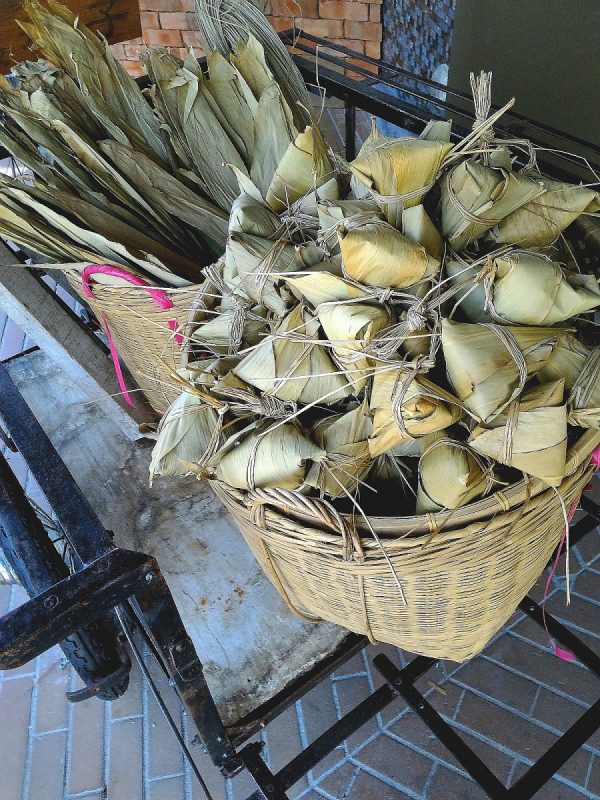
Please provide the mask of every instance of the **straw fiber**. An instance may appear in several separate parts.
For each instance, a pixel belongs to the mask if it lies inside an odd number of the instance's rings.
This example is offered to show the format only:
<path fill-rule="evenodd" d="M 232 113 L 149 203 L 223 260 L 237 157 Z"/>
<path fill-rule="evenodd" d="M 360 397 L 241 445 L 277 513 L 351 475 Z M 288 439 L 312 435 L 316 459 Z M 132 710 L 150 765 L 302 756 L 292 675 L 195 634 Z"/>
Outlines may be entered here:
<path fill-rule="evenodd" d="M 369 518 L 381 546 L 363 521 L 339 514 L 329 504 L 291 492 L 276 490 L 238 491 L 215 481 L 212 488 L 230 511 L 257 560 L 290 607 L 305 619 L 330 621 L 379 641 L 387 642 L 419 654 L 462 661 L 477 654 L 510 617 L 543 570 L 563 535 L 565 511 L 577 500 L 593 472 L 589 462 L 592 450 L 600 443 L 600 433 L 587 431 L 568 453 L 568 474 L 557 490 L 545 488 L 541 481 L 529 480 L 451 513 L 447 512 L 407 518 Z"/>

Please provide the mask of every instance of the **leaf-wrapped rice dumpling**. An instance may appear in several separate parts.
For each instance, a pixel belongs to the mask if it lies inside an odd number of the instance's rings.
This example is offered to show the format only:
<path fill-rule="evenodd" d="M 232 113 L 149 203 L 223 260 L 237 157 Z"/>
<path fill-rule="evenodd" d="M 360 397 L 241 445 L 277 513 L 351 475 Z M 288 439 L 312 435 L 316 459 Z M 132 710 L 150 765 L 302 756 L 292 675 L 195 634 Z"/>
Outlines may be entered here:
<path fill-rule="evenodd" d="M 365 289 L 354 283 L 330 272 L 317 271 L 296 277 L 284 278 L 285 282 L 300 296 L 304 298 L 315 307 L 325 302 L 354 300 L 368 296 Z"/>
<path fill-rule="evenodd" d="M 399 223 L 402 210 L 421 203 L 424 196 L 431 188 L 440 171 L 444 159 L 452 148 L 452 143 L 409 138 L 386 138 L 374 127 L 370 135 L 364 143 L 357 157 L 349 166 L 355 179 L 353 186 L 358 189 L 357 182 L 368 190 L 374 190 L 376 198 L 381 205 L 389 222 L 393 224 Z"/>
<path fill-rule="evenodd" d="M 448 377 L 458 396 L 480 421 L 488 422 L 498 415 L 521 393 L 527 379 L 536 373 L 547 362 L 558 339 L 564 331 L 558 328 L 524 327 L 503 327 L 494 325 L 459 323 L 444 319 L 442 323 L 442 343 Z"/>
<path fill-rule="evenodd" d="M 271 336 L 259 343 L 233 370 L 238 377 L 257 388 L 265 395 L 302 404 L 316 403 L 331 405 L 354 392 L 348 377 L 341 373 L 330 357 L 324 343 L 319 341 L 319 321 L 305 307 L 297 306 L 282 321 Z"/>
<path fill-rule="evenodd" d="M 282 228 L 280 219 L 270 207 L 243 191 L 232 204 L 229 222 L 229 231 L 248 234 L 268 239 L 274 237 Z"/>
<path fill-rule="evenodd" d="M 374 457 L 394 448 L 404 442 L 446 428 L 455 423 L 462 417 L 462 411 L 457 398 L 422 375 L 405 368 L 378 371 L 374 376 L 370 401 L 370 407 L 374 414 L 372 435 L 369 441 L 370 453 Z"/>
<path fill-rule="evenodd" d="M 567 333 L 560 338 L 550 358 L 538 374 L 539 379 L 549 381 L 563 378 L 568 394 L 568 420 L 570 424 L 588 428 L 600 428 L 600 348 L 589 349 L 571 334 Z"/>
<path fill-rule="evenodd" d="M 544 247 L 554 242 L 562 231 L 566 228 L 582 213 L 590 213 L 600 210 L 600 193 L 595 189 L 540 178 L 543 192 L 519 207 L 501 221 L 494 235 L 495 240 L 500 244 L 514 244 L 524 247 Z"/>
<path fill-rule="evenodd" d="M 563 400 L 564 382 L 557 381 L 551 384 L 542 384 L 524 392 L 521 399 L 516 401 L 504 414 L 498 417 L 487 427 L 478 426 L 472 432 L 469 443 L 474 450 L 481 454 L 538 478 L 553 486 L 559 486 L 565 474 L 567 443 L 567 412 Z"/>
<path fill-rule="evenodd" d="M 182 475 L 189 473 L 192 465 L 198 465 L 211 455 L 211 450 L 220 444 L 218 412 L 190 388 L 190 391 L 184 390 L 169 407 L 159 423 L 157 440 L 153 449 L 149 471 L 151 486 L 155 475 L 167 476 Z M 196 373 L 191 370 L 181 370 L 179 374 L 185 380 L 193 381 Z"/>
<path fill-rule="evenodd" d="M 491 309 L 495 312 L 496 317 L 511 323 L 526 325 L 553 325 L 575 317 L 600 305 L 600 292 L 597 279 L 592 276 L 566 271 L 557 263 L 536 252 L 516 251 L 505 256 L 489 259 L 487 265 L 477 273 L 475 269 L 466 270 L 463 261 L 450 261 L 447 266 L 449 275 L 454 277 L 454 282 L 465 289 L 460 306 L 471 320 L 478 322 L 492 321 Z"/>
<path fill-rule="evenodd" d="M 424 246 L 410 241 L 392 226 L 383 222 L 368 222 L 364 224 L 348 228 L 341 226 L 338 232 L 344 270 L 349 277 L 366 285 L 402 289 L 437 275 L 441 262 L 428 253 Z"/>
<path fill-rule="evenodd" d="M 307 476 L 306 483 L 320 490 L 321 496 L 326 495 L 332 498 L 356 493 L 360 482 L 369 470 L 372 464 L 367 441 L 372 428 L 372 423 L 368 413 L 368 405 L 366 399 L 360 406 L 344 414 L 335 414 L 318 421 L 311 430 L 311 438 L 328 455 L 322 460 L 313 464 Z"/>
<path fill-rule="evenodd" d="M 463 249 L 501 221 L 511 213 L 543 191 L 539 181 L 523 176 L 518 173 L 486 166 L 477 161 L 466 161 L 457 165 L 444 175 L 440 183 L 442 202 L 442 234 L 454 250 Z"/>
<path fill-rule="evenodd" d="M 424 247 L 427 252 L 436 259 L 441 260 L 444 253 L 444 243 L 442 237 L 424 208 L 422 204 L 405 209 L 402 214 L 402 234 L 409 240 Z"/>
<path fill-rule="evenodd" d="M 340 365 L 346 372 L 355 392 L 359 392 L 365 385 L 372 371 L 371 367 L 373 362 L 368 356 L 360 356 L 361 351 L 367 349 L 370 342 L 377 333 L 389 325 L 390 321 L 389 313 L 384 306 L 361 303 L 327 303 L 317 308 L 317 315 Z"/>
<path fill-rule="evenodd" d="M 426 436 L 419 440 L 422 450 L 418 471 L 419 479 L 417 497 L 416 514 L 438 511 L 442 509 L 456 509 L 480 497 L 490 488 L 490 470 L 478 454 L 473 452 L 470 447 L 462 442 L 446 437 L 439 433 L 434 433 Z"/>
<path fill-rule="evenodd" d="M 325 452 L 299 431 L 295 425 L 288 423 L 273 426 L 266 423 L 256 430 L 232 438 L 228 443 L 236 446 L 226 446 L 211 462 L 215 469 L 215 478 L 233 487 L 245 490 L 271 487 L 289 490 L 298 489 L 303 483 L 312 462 L 320 460 L 325 457 Z"/>
<path fill-rule="evenodd" d="M 276 212 L 281 212 L 311 191 L 330 181 L 333 176 L 333 166 L 328 154 L 326 145 L 318 126 L 315 124 L 306 128 L 289 146 L 278 165 L 266 195 L 266 201 Z"/>

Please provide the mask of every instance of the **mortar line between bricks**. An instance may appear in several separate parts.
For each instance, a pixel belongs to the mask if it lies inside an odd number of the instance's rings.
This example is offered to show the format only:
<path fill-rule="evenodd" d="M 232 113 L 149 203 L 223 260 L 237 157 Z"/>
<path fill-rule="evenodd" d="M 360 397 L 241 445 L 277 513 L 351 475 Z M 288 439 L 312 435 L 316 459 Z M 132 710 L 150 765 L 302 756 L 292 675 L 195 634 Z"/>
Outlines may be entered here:
<path fill-rule="evenodd" d="M 183 772 L 179 773 L 175 773 L 167 774 L 156 776 L 152 776 L 147 779 L 147 784 L 152 784 L 171 779 L 182 778 L 184 777 L 184 773 Z"/>
<path fill-rule="evenodd" d="M 367 673 L 363 671 L 364 672 L 358 672 L 350 674 L 340 675 L 342 676 L 333 675 L 329 676 L 332 683 L 342 682 L 341 681 L 353 679 L 361 677 L 367 677 Z"/>
<path fill-rule="evenodd" d="M 117 725 L 123 722 L 134 721 L 142 719 L 144 715 L 142 713 L 138 714 L 134 714 L 126 716 L 122 716 L 113 718 L 111 716 L 111 725 Z"/>
<path fill-rule="evenodd" d="M 596 758 L 594 754 L 592 754 L 587 769 L 584 784 L 584 786 L 587 790 L 589 783 L 593 766 L 595 762 Z"/>
<path fill-rule="evenodd" d="M 530 708 L 529 713 L 529 717 L 533 717 L 534 712 L 543 688 L 541 683 L 539 682 L 532 702 Z"/>
<path fill-rule="evenodd" d="M 429 791 L 431 785 L 439 768 L 440 764 L 440 760 L 436 758 L 431 768 L 430 773 L 425 784 L 422 794 L 422 798 L 427 798 Z"/>
<path fill-rule="evenodd" d="M 65 755 L 63 773 L 63 800 L 65 800 L 68 791 L 70 774 L 72 762 L 72 739 L 73 713 L 73 704 L 67 700 L 67 722 L 65 742 Z M 75 671 L 72 666 L 69 671 L 69 690 L 74 692 L 75 686 Z"/>
<path fill-rule="evenodd" d="M 514 758 L 507 777 L 506 787 L 510 788 L 512 784 L 517 767 L 521 763 L 520 759 Z"/>
<path fill-rule="evenodd" d="M 42 731 L 36 733 L 32 735 L 32 738 L 37 741 L 42 739 L 50 735 L 60 733 L 64 733 L 67 731 L 67 727 L 61 727 L 63 728 L 58 728 L 50 730 Z"/>
<path fill-rule="evenodd" d="M 185 756 L 182 751 L 183 774 L 184 800 L 192 800 L 192 789 L 191 768 Z M 182 734 L 185 740 L 189 745 L 189 734 L 186 714 L 182 704 L 180 708 L 180 722 Z"/>
<path fill-rule="evenodd" d="M 600 606 L 600 601 L 597 600 L 587 595 L 581 593 L 574 589 L 571 592 L 572 596 L 585 600 L 596 606 Z M 568 623 L 571 624 L 573 623 Z"/>
<path fill-rule="evenodd" d="M 68 794 L 66 800 L 79 800 L 79 798 L 84 798 L 100 794 L 104 791 L 104 787 L 99 787 L 101 788 L 85 790 L 81 792 L 73 793 Z"/>
<path fill-rule="evenodd" d="M 433 754 L 423 747 L 390 731 L 384 734 L 394 741 L 412 751 L 431 760 L 435 764 L 449 769 L 457 774 L 464 776 L 468 775 L 465 769 L 450 761 L 446 761 L 443 757 Z M 444 752 L 451 756 L 450 751 L 444 748 Z M 445 717 L 445 721 L 450 725 L 450 720 Z"/>
<path fill-rule="evenodd" d="M 22 793 L 22 800 L 29 800 L 30 786 L 31 782 L 32 754 L 36 722 L 39 690 L 40 658 L 35 659 L 35 666 L 32 686 L 30 708 L 27 743 L 25 758 Z"/>

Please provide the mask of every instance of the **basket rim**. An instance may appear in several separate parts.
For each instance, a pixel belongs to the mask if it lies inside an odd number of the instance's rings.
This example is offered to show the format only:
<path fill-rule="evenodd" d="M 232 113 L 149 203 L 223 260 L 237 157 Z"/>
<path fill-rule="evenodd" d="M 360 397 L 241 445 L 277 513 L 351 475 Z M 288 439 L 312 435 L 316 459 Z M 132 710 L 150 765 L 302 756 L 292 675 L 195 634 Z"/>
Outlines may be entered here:
<path fill-rule="evenodd" d="M 370 526 L 378 533 L 392 537 L 401 535 L 404 541 L 417 538 L 419 534 L 435 535 L 436 540 L 470 526 L 475 530 L 481 530 L 481 523 L 493 519 L 504 518 L 504 525 L 511 513 L 523 513 L 521 509 L 536 499 L 536 507 L 546 498 L 556 497 L 556 489 L 550 488 L 540 479 L 534 478 L 528 480 L 524 479 L 487 497 L 455 510 L 402 517 L 390 517 L 368 516 L 368 523 L 359 516 L 339 513 L 328 502 L 313 498 L 309 498 L 294 491 L 284 491 L 273 489 L 250 491 L 239 490 L 219 481 L 209 481 L 219 498 L 225 497 L 246 509 L 258 505 L 269 506 L 268 514 L 275 514 L 280 519 L 289 517 L 314 529 L 335 530 L 337 541 L 343 529 L 356 531 L 373 541 Z M 568 486 L 585 469 L 593 451 L 600 443 L 600 431 L 587 428 L 575 443 L 568 449 L 565 476 L 558 489 Z"/>

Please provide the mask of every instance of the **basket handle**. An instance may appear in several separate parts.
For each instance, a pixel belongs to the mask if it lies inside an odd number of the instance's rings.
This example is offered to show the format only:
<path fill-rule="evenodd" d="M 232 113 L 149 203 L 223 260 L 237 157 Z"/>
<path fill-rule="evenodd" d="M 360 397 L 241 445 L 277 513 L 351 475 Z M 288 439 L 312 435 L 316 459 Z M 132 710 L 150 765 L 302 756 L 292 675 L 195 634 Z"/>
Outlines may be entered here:
<path fill-rule="evenodd" d="M 357 560 L 364 561 L 364 553 L 360 537 L 355 527 L 348 522 L 328 501 L 310 498 L 293 491 L 273 488 L 262 489 L 258 488 L 250 491 L 246 494 L 247 506 L 251 507 L 269 505 L 287 514 L 296 512 L 300 515 L 309 515 L 315 518 L 325 527 L 342 536 L 343 551 L 342 556 L 344 561 Z"/>

